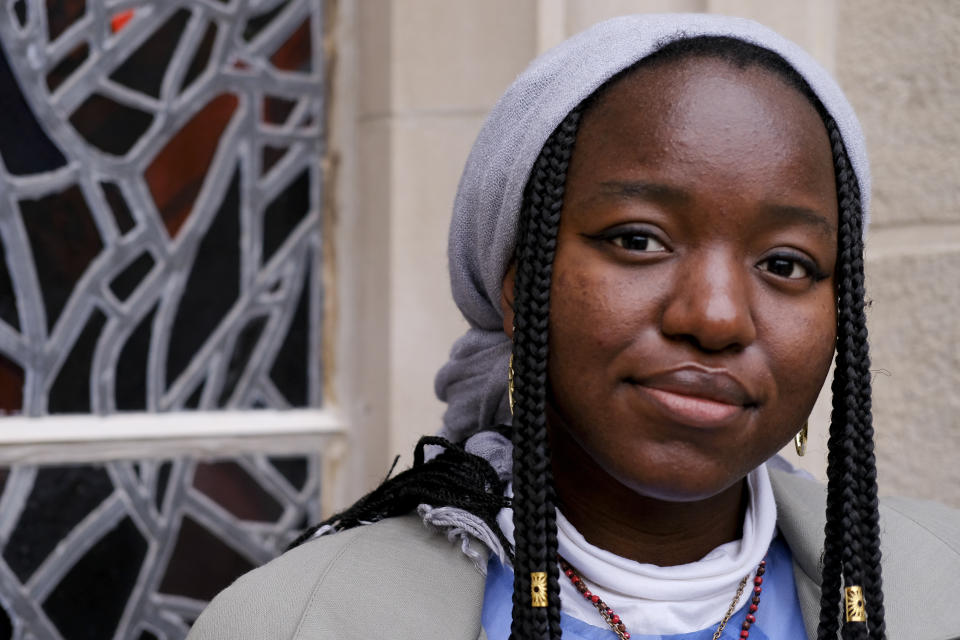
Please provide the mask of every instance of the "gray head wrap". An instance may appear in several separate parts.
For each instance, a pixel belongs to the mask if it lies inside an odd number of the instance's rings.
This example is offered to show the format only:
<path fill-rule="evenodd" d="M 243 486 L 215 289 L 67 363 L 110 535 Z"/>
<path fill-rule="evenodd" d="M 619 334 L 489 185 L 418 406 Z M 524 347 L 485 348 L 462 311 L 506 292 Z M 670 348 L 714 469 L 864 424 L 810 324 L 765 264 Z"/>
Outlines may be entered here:
<path fill-rule="evenodd" d="M 516 80 L 490 113 L 468 158 L 455 201 L 449 241 L 449 268 L 454 299 L 471 327 L 454 345 L 449 360 L 437 375 L 435 386 L 438 397 L 448 403 L 441 435 L 458 442 L 489 426 L 511 423 L 506 395 L 507 365 L 512 345 L 503 331 L 500 306 L 501 282 L 514 253 L 517 222 L 523 190 L 532 166 L 548 136 L 573 108 L 611 77 L 675 39 L 704 35 L 727 36 L 753 43 L 778 53 L 804 78 L 837 123 L 861 187 L 865 227 L 870 193 L 870 177 L 863 134 L 851 106 L 829 74 L 801 48 L 765 27 L 750 20 L 705 14 L 660 14 L 621 17 L 600 23 L 563 43 L 536 59 Z M 492 438 L 490 443 L 473 442 L 473 446 L 488 459 L 504 442 L 504 438 Z M 497 468 L 505 475 L 509 467 Z"/>

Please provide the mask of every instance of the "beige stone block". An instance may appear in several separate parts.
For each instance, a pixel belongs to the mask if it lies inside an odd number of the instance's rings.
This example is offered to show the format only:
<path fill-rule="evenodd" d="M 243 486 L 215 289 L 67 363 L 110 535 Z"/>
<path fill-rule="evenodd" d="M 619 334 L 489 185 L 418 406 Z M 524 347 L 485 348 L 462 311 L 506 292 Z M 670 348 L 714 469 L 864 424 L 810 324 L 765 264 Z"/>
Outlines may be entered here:
<path fill-rule="evenodd" d="M 565 0 L 566 18 L 566 36 L 572 35 L 581 31 L 598 22 L 618 16 L 631 14 L 646 13 L 699 12 L 706 10 L 706 0 Z"/>
<path fill-rule="evenodd" d="M 960 507 L 960 408 L 960 298 L 960 226 L 935 228 L 891 229 L 872 233 L 868 240 L 867 289 L 873 389 L 873 413 L 881 495 L 899 495 L 929 499 Z M 832 371 L 809 419 L 809 438 L 807 456 L 798 458 L 791 442 L 780 452 L 788 461 L 826 482 L 826 458 L 832 396 L 830 390 Z"/>
<path fill-rule="evenodd" d="M 482 2 L 452 2 L 448 0 L 395 0 L 392 9 L 392 48 L 391 67 L 393 112 L 403 114 L 413 111 L 487 111 L 518 74 L 536 54 L 536 4 L 531 0 L 486 0 Z"/>
<path fill-rule="evenodd" d="M 391 133 L 388 121 L 378 120 L 360 124 L 356 131 L 356 160 L 353 185 L 355 209 L 338 211 L 334 225 L 346 231 L 337 235 L 339 242 L 334 248 L 339 265 L 349 261 L 349 269 L 341 269 L 339 300 L 343 303 L 338 321 L 349 325 L 337 327 L 350 348 L 336 365 L 338 373 L 345 381 L 344 401 L 349 403 L 345 408 L 351 419 L 351 456 L 363 458 L 360 486 L 350 492 L 350 500 L 357 499 L 365 487 L 374 487 L 383 476 L 385 461 L 388 457 L 390 406 L 389 292 L 391 284 L 389 253 L 390 207 L 392 188 L 390 165 Z"/>
<path fill-rule="evenodd" d="M 391 324 L 391 454 L 402 454 L 409 463 L 414 443 L 421 435 L 439 430 L 445 405 L 435 397 L 433 383 L 436 372 L 446 362 L 452 343 L 468 328 L 451 297 L 447 265 L 447 236 L 456 187 L 469 151 L 482 123 L 482 116 L 464 117 L 402 117 L 393 121 L 393 181 L 391 225 L 390 290 Z"/>
<path fill-rule="evenodd" d="M 389 0 L 362 0 L 356 4 L 357 10 L 355 33 L 349 34 L 356 46 L 358 62 L 356 76 L 358 99 L 358 116 L 363 117 L 375 117 L 389 112 L 391 108 L 392 70 L 391 62 L 392 56 L 391 21 L 393 3 Z"/>
<path fill-rule="evenodd" d="M 868 312 L 871 348 L 871 369 L 874 373 L 874 419 L 881 493 L 929 498 L 960 507 L 960 392 L 960 256 L 960 242 L 932 250 L 921 247 L 915 252 L 882 251 L 867 260 L 867 292 L 872 304 Z"/>
<path fill-rule="evenodd" d="M 950 0 L 932 0 L 908 3 L 895 0 L 845 0 L 839 4 L 839 23 L 842 27 L 837 43 L 837 74 L 865 127 L 874 175 L 873 212 L 876 225 L 892 225 L 922 221 L 960 221 L 960 125 L 960 64 L 960 3 Z"/>

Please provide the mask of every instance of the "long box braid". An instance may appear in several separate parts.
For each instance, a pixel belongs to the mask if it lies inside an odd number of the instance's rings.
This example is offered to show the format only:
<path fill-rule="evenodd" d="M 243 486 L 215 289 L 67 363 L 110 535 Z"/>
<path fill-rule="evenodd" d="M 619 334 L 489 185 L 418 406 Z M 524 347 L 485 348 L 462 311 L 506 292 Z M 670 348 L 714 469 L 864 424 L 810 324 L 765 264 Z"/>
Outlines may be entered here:
<path fill-rule="evenodd" d="M 511 631 L 513 638 L 560 638 L 559 570 L 556 559 L 558 551 L 555 505 L 545 412 L 546 406 L 549 306 L 550 284 L 567 171 L 579 122 L 580 110 L 574 109 L 561 123 L 546 142 L 532 170 L 525 195 L 518 242 L 513 350 L 514 382 L 513 476 L 515 539 L 513 616 Z M 533 572 L 546 572 L 548 606 L 532 607 L 531 576 Z"/>

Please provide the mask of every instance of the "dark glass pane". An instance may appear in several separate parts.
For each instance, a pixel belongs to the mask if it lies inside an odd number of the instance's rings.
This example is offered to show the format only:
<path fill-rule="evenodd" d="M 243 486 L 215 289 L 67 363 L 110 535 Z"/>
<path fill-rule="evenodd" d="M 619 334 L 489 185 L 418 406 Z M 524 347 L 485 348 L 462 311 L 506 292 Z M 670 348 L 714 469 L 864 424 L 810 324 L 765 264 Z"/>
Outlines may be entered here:
<path fill-rule="evenodd" d="M 2 496 L 6 483 L 9 471 L 6 469 L 0 468 L 0 496 Z"/>
<path fill-rule="evenodd" d="M 236 300 L 239 293 L 240 240 L 239 219 L 239 169 L 234 174 L 219 210 L 201 242 L 173 324 L 167 362 L 167 386 L 171 384 L 183 371 L 211 333 L 219 324 Z"/>
<path fill-rule="evenodd" d="M 11 621 L 7 612 L 4 608 L 2 602 L 0 602 L 0 640 L 12 640 L 13 632 Z"/>
<path fill-rule="evenodd" d="M 94 309 L 76 341 L 72 350 L 64 362 L 50 391 L 48 409 L 50 413 L 90 413 L 90 372 L 96 343 L 107 317 L 98 309 Z"/>
<path fill-rule="evenodd" d="M 107 182 L 100 183 L 107 201 L 113 214 L 119 230 L 121 234 L 125 234 L 135 226 L 135 222 L 133 218 L 128 205 L 120 189 L 116 184 Z"/>
<path fill-rule="evenodd" d="M 163 462 L 159 467 L 157 471 L 157 478 L 155 502 L 158 512 L 163 512 L 166 500 L 166 495 L 172 464 L 168 462 Z"/>
<path fill-rule="evenodd" d="M 188 88 L 193 82 L 198 77 L 203 73 L 208 66 L 214 43 L 215 44 L 217 29 L 215 23 L 209 23 L 189 65 L 183 80 L 181 90 Z"/>
<path fill-rule="evenodd" d="M 252 40 L 258 34 L 271 23 L 290 2 L 286 0 L 270 10 L 257 15 L 248 20 L 243 32 L 243 38 L 248 41 Z"/>
<path fill-rule="evenodd" d="M 283 507 L 268 493 L 239 465 L 234 462 L 197 463 L 194 478 L 194 486 L 239 519 L 250 521 L 275 522 L 283 513 Z"/>
<path fill-rule="evenodd" d="M 270 370 L 270 377 L 289 402 L 295 406 L 306 406 L 308 402 L 308 362 L 313 355 L 310 350 L 309 329 L 309 318 L 311 283 L 309 271 L 306 271 L 304 284 L 296 310 L 283 343 Z"/>
<path fill-rule="evenodd" d="M 24 175 L 54 170 L 65 165 L 66 161 L 62 153 L 53 143 L 38 122 L 20 90 L 9 65 L 3 47 L 0 47 L 0 102 L 3 106 L 3 116 L 0 120 L 0 153 L 8 171 L 15 175 Z"/>
<path fill-rule="evenodd" d="M 113 487 L 107 473 L 100 467 L 86 467 L 66 466 L 41 468 L 37 473 L 32 490 L 15 527 L 4 549 L 3 556 L 14 573 L 25 582 L 41 563 L 67 534 L 112 493 Z"/>
<path fill-rule="evenodd" d="M 143 174 L 171 239 L 175 237 L 190 213 L 200 191 L 223 132 L 227 126 L 238 104 L 238 98 L 231 94 L 222 94 L 212 100 L 192 117 L 157 155 Z"/>
<path fill-rule="evenodd" d="M 145 252 L 139 256 L 118 274 L 111 282 L 109 286 L 118 299 L 122 301 L 126 300 L 134 291 L 139 284 L 144 280 L 156 263 L 150 254 Z"/>
<path fill-rule="evenodd" d="M 21 27 L 26 26 L 27 16 L 27 6 L 25 0 L 15 0 L 13 4 L 14 11 L 18 21 Z"/>
<path fill-rule="evenodd" d="M 146 410 L 146 374 L 153 320 L 156 312 L 155 306 L 140 322 L 128 338 L 119 355 L 116 372 L 115 401 L 118 410 L 125 411 Z"/>
<path fill-rule="evenodd" d="M 306 458 L 300 457 L 271 457 L 268 460 L 287 480 L 297 491 L 302 490 L 306 483 L 308 472 L 308 463 Z"/>
<path fill-rule="evenodd" d="M 275 147 L 268 145 L 264 145 L 262 151 L 262 174 L 266 174 L 278 162 L 286 155 L 288 148 Z"/>
<path fill-rule="evenodd" d="M 11 640 L 13 633 L 12 622 L 9 614 L 0 601 L 0 640 Z"/>
<path fill-rule="evenodd" d="M 0 241 L 0 319 L 15 329 L 19 331 L 20 327 L 18 312 L 4 244 Z"/>
<path fill-rule="evenodd" d="M 75 285 L 91 262 L 102 249 L 102 242 L 83 194 L 76 185 L 62 192 L 36 200 L 24 200 L 19 203 L 24 224 L 28 234 L 45 305 L 48 328 L 52 330 Z"/>
<path fill-rule="evenodd" d="M 182 522 L 178 538 L 165 575 L 160 586 L 160 592 L 185 596 L 201 600 L 209 600 L 239 576 L 255 567 L 253 563 L 233 549 L 191 518 L 185 517 Z"/>
<path fill-rule="evenodd" d="M 308 19 L 294 32 L 288 40 L 283 43 L 271 57 L 272 64 L 280 70 L 302 72 L 309 72 L 311 68 L 311 56 L 312 50 L 310 20 Z"/>
<path fill-rule="evenodd" d="M 75 48 L 62 59 L 47 75 L 46 80 L 48 89 L 52 92 L 56 90 L 72 73 L 78 69 L 87 58 L 89 54 L 89 47 L 86 43 L 82 43 Z"/>
<path fill-rule="evenodd" d="M 86 8 L 86 4 L 84 0 L 46 0 L 48 33 L 49 40 L 53 41 L 62 33 L 84 15 Z"/>
<path fill-rule="evenodd" d="M 219 399 L 220 406 L 226 405 L 245 369 L 262 333 L 267 321 L 267 317 L 258 317 L 249 321 L 247 325 L 239 333 L 226 370 L 226 376 Z"/>
<path fill-rule="evenodd" d="M 158 98 L 165 73 L 182 34 L 191 15 L 187 9 L 180 9 L 175 13 L 148 38 L 110 77 L 114 81 L 135 90 Z"/>
<path fill-rule="evenodd" d="M 281 125 L 285 123 L 298 102 L 294 100 L 288 100 L 268 95 L 264 96 L 262 108 L 263 110 L 263 122 L 270 124 Z"/>
<path fill-rule="evenodd" d="M 205 386 L 205 381 L 201 381 L 184 402 L 184 408 L 189 409 L 197 409 L 199 408 L 202 397 L 203 390 Z"/>
<path fill-rule="evenodd" d="M 309 170 L 305 170 L 296 178 L 267 206 L 264 216 L 264 229 L 263 264 L 267 263 L 269 259 L 308 212 L 310 207 L 310 179 Z"/>
<path fill-rule="evenodd" d="M 24 377 L 24 372 L 22 367 L 2 354 L 0 354 L 0 415 L 19 413 L 22 408 Z"/>
<path fill-rule="evenodd" d="M 132 520 L 128 516 L 95 544 L 74 566 L 44 602 L 43 608 L 66 640 L 100 640 L 112 637 L 134 586 L 147 550 L 147 542 Z M 89 614 L 92 610 L 98 613 L 94 616 Z"/>
<path fill-rule="evenodd" d="M 93 94 L 70 116 L 70 121 L 80 135 L 92 145 L 106 153 L 121 156 L 127 153 L 145 132 L 153 121 L 152 115 L 131 107 L 120 104 L 100 94 Z"/>
<path fill-rule="evenodd" d="M 165 594 L 206 601 L 260 561 L 280 553 L 283 544 L 312 517 L 306 505 L 319 499 L 319 487 L 293 500 L 273 496 L 262 486 L 259 471 L 265 463 L 277 466 L 293 485 L 302 485 L 315 474 L 316 457 L 302 454 L 279 455 L 268 462 L 262 455 L 201 461 L 189 458 L 106 462 L 96 466 L 58 466 L 18 469 L 24 480 L 36 472 L 35 487 L 4 481 L 8 468 L 0 466 L 0 487 L 11 509 L 3 514 L 14 526 L 9 541 L 0 541 L 0 549 L 11 567 L 23 566 L 25 558 L 10 559 L 20 553 L 32 554 L 29 568 L 0 583 L 0 603 L 9 603 L 11 595 L 21 593 L 22 581 L 40 577 L 35 568 L 43 564 L 46 577 L 64 576 L 41 589 L 45 600 L 34 600 L 36 606 L 44 608 L 67 639 L 119 637 L 116 626 L 122 610 L 133 614 L 122 637 L 136 639 L 145 631 L 168 640 L 182 640 L 193 616 L 185 614 L 179 602 L 161 597 Z M 50 635 L 29 615 L 20 619 L 22 638 L 45 639 Z M 148 497 L 152 509 L 146 517 L 162 527 L 138 529 L 140 501 Z M 205 528 L 224 516 L 225 507 L 236 516 L 236 526 L 222 532 Z M 155 495 L 142 496 L 147 470 L 156 470 Z M 61 553 L 68 535 L 74 535 L 80 559 Z M 114 471 L 122 477 L 136 472 L 133 483 L 119 482 L 112 488 L 110 480 Z M 174 546 L 170 553 L 150 554 L 145 550 L 169 542 Z M 153 624 L 163 618 L 171 624 L 161 629 Z M 196 465 L 194 473 L 179 473 Z M 153 502 L 157 502 L 159 514 L 152 512 Z M 297 523 L 296 528 L 287 525 L 287 518 Z M 5 619 L 0 611 L 0 632 Z"/>

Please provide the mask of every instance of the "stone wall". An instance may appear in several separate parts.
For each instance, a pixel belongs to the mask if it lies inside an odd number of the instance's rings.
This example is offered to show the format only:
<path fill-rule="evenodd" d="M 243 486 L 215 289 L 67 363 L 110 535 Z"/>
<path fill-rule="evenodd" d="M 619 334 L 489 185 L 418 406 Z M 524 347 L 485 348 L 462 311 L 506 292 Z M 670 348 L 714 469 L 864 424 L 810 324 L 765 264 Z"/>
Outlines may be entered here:
<path fill-rule="evenodd" d="M 960 3 L 946 0 L 905 3 L 894 0 L 793 0 L 774 3 L 757 0 L 496 0 L 457 2 L 442 0 L 341 0 L 340 58 L 354 63 L 336 80 L 334 144 L 350 165 L 338 184 L 343 216 L 359 216 L 342 246 L 360 299 L 358 350 L 350 363 L 352 416 L 359 421 L 357 445 L 371 452 L 362 463 L 364 482 L 376 481 L 393 454 L 408 454 L 419 434 L 437 430 L 444 406 L 433 397 L 433 375 L 466 325 L 449 298 L 446 271 L 446 229 L 460 170 L 484 116 L 510 82 L 536 54 L 597 21 L 625 13 L 649 11 L 707 11 L 756 18 L 801 44 L 837 76 L 864 122 L 874 167 L 874 224 L 869 235 L 868 273 L 881 491 L 937 499 L 960 506 L 960 465 L 951 464 L 960 454 L 960 295 L 960 103 Z M 811 452 L 799 462 L 816 475 L 823 477 L 829 399 L 822 398 L 811 419 Z"/>

